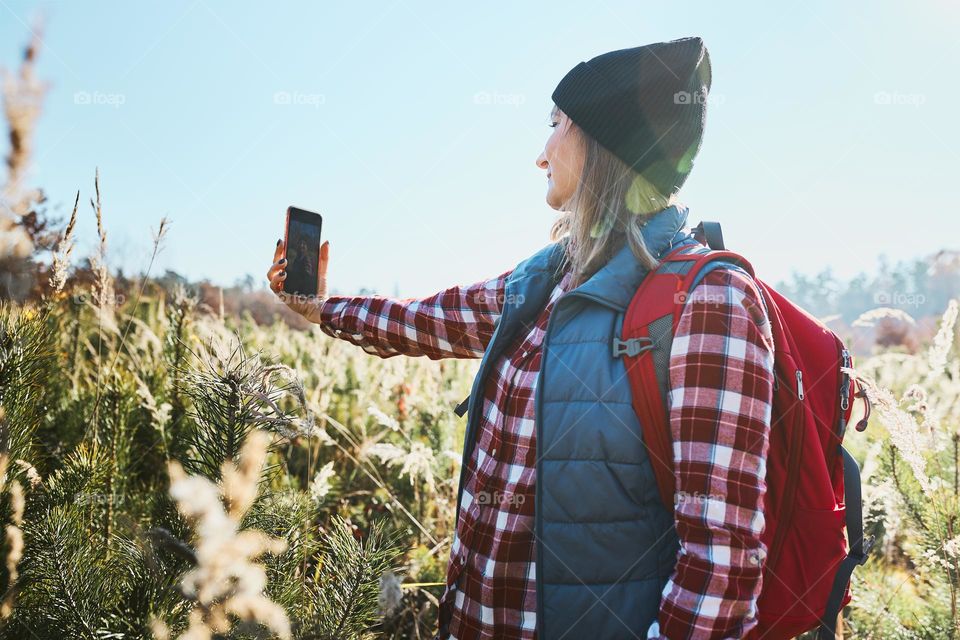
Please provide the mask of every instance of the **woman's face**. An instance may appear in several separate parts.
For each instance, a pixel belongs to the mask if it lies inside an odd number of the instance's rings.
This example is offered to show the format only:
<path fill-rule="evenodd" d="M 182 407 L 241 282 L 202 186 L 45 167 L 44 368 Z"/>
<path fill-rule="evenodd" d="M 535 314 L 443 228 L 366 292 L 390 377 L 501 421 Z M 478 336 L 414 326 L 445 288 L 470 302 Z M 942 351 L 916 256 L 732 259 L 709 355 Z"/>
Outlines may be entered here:
<path fill-rule="evenodd" d="M 573 122 L 560 109 L 554 109 L 551 115 L 552 133 L 547 140 L 544 149 L 536 160 L 537 166 L 547 171 L 547 188 L 546 201 L 553 209 L 561 210 L 575 192 L 582 170 L 584 158 L 582 146 L 577 138 L 572 132 Z"/>

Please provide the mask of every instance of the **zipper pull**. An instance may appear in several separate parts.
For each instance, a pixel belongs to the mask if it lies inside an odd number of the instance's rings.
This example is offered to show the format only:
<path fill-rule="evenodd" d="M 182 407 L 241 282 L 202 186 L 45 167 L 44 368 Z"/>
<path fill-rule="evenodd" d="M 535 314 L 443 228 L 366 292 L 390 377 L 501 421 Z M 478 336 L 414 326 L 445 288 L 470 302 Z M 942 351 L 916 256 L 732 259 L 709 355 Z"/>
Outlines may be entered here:
<path fill-rule="evenodd" d="M 865 408 L 865 416 L 859 421 L 855 427 L 858 432 L 862 432 L 867 428 L 871 410 L 871 403 L 865 391 L 860 383 L 858 382 L 859 391 L 853 395 L 856 397 L 864 399 Z"/>
<path fill-rule="evenodd" d="M 797 387 L 798 399 L 802 400 L 804 396 L 803 392 L 802 373 L 801 369 L 796 369 L 796 375 Z"/>
<path fill-rule="evenodd" d="M 849 407 L 850 381 L 850 377 L 848 373 L 844 372 L 842 374 L 840 391 L 841 403 L 841 409 L 845 412 Z M 842 351 L 842 367 L 851 367 L 851 358 L 848 350 L 845 347 Z"/>

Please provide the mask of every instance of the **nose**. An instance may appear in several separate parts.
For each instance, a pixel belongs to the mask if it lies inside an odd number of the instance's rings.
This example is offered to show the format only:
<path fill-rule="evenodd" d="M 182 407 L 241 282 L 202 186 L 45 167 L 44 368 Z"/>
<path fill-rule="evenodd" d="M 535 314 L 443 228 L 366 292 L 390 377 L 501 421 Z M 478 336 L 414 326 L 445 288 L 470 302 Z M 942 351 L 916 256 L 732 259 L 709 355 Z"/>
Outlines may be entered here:
<path fill-rule="evenodd" d="M 547 169 L 548 165 L 547 158 L 546 160 L 545 152 L 541 152 L 541 153 L 536 160 L 536 164 L 539 168 L 543 169 Z"/>

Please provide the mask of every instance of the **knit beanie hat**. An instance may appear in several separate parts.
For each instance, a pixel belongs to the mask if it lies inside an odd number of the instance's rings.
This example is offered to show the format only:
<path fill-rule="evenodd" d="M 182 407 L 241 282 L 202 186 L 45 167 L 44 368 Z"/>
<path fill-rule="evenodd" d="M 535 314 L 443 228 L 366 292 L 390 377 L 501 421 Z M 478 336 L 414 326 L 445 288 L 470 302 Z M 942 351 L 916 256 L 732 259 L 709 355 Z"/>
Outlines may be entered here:
<path fill-rule="evenodd" d="M 706 112 L 706 100 L 711 84 L 711 69 L 708 51 L 700 37 L 686 37 L 678 39 L 608 52 L 576 65 L 561 80 L 552 94 L 553 102 L 581 129 L 640 174 L 639 180 L 645 183 L 639 191 L 667 196 L 678 191 L 686 179 L 701 144 Z"/>

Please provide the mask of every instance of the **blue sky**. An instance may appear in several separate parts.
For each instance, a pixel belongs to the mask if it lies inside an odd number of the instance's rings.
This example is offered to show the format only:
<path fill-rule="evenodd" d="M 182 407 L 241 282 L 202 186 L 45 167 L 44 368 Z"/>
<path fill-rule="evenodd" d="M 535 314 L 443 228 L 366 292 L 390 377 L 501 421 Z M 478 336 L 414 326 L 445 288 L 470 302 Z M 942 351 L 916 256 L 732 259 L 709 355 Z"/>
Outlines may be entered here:
<path fill-rule="evenodd" d="M 397 0 L 372 3 L 180 1 L 148 3 L 107 0 L 30 2 L 0 0 L 0 65 L 15 67 L 34 15 L 47 16 L 38 74 L 52 84 L 37 134 L 32 183 L 43 187 L 57 211 L 66 215 L 78 188 L 84 203 L 92 196 L 94 169 L 99 166 L 112 266 L 138 272 L 147 265 L 151 229 L 166 215 L 173 223 L 157 267 L 228 285 L 249 272 L 262 284 L 289 203 L 322 212 L 331 246 L 330 287 L 345 294 L 367 286 L 387 295 L 419 296 L 500 273 L 544 245 L 555 212 L 545 204 L 546 175 L 534 163 L 547 137 L 551 91 L 570 67 L 605 51 L 691 35 L 703 36 L 712 57 L 713 83 L 703 147 L 680 197 L 690 208 L 689 222 L 721 220 L 728 246 L 748 256 L 761 278 L 772 283 L 796 270 L 811 274 L 829 266 L 841 277 L 875 269 L 881 253 L 894 262 L 960 246 L 960 222 L 956 210 L 960 139 L 957 123 L 960 8 L 945 0 L 916 3 L 744 2 L 437 3 Z M 96 223 L 87 205 L 79 224 L 81 256 L 93 247 Z"/>

